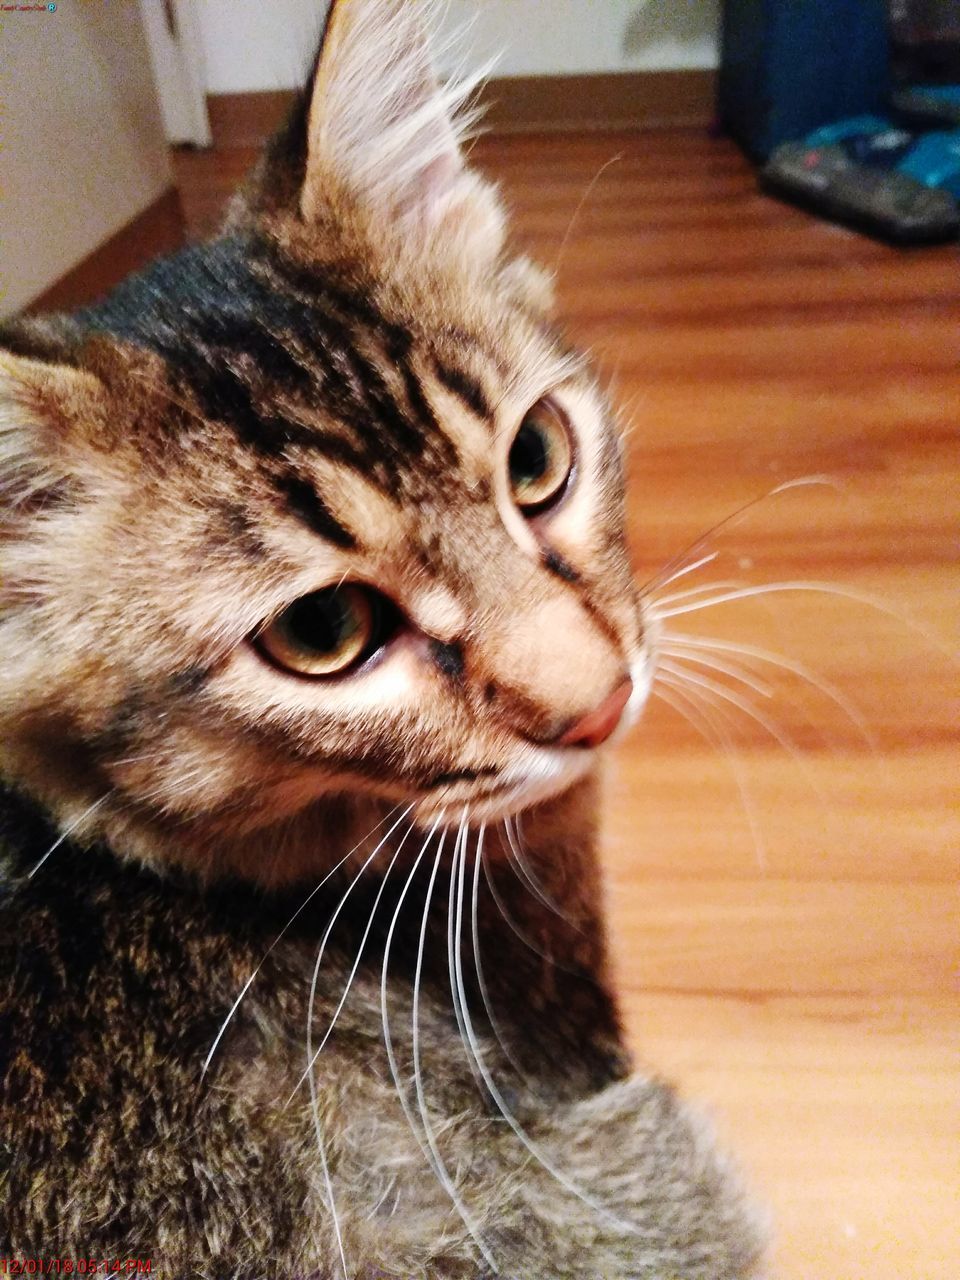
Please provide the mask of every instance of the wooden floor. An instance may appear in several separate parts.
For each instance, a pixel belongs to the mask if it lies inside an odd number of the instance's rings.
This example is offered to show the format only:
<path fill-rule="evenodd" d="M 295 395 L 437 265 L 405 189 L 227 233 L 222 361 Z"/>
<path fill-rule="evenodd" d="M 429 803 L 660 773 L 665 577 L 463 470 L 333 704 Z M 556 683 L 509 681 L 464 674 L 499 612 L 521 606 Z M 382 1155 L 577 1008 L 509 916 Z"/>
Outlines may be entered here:
<path fill-rule="evenodd" d="M 669 595 L 719 583 L 821 583 L 824 592 L 795 586 L 668 618 L 669 629 L 742 649 L 688 648 L 670 659 L 663 686 L 616 761 L 607 816 L 611 911 L 629 1035 L 638 1053 L 703 1102 L 773 1214 L 778 1280 L 955 1280 L 960 1272 L 958 954 L 958 537 L 960 533 L 960 264 L 956 247 L 908 254 L 884 248 L 759 197 L 749 168 L 731 145 L 686 130 L 643 135 L 483 139 L 474 153 L 514 206 L 519 243 L 559 272 L 560 300 L 573 334 L 596 349 L 630 428 L 630 535 L 642 581 L 729 514 L 791 479 L 825 478 L 766 498 L 709 538 L 696 554 L 718 557 L 663 589 Z M 240 147 L 213 155 L 180 153 L 176 160 L 189 232 L 206 230 L 254 153 Z M 681 597 L 672 608 L 708 601 L 732 587 Z M 780 669 L 754 651 L 781 655 Z"/>

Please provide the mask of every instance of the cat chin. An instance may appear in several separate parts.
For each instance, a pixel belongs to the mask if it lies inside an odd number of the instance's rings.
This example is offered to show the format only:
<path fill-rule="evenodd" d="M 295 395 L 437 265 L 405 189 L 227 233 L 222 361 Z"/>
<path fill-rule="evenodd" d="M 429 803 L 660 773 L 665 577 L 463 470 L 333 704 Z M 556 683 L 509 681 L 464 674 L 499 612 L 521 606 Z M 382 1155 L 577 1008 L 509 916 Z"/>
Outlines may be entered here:
<path fill-rule="evenodd" d="M 443 825 L 456 829 L 465 810 L 471 825 L 496 822 L 523 812 L 536 805 L 562 794 L 591 771 L 597 760 L 597 751 L 564 748 L 560 749 L 539 749 L 522 763 L 504 771 L 496 787 L 483 790 L 468 786 L 449 791 L 440 799 L 433 797 L 417 802 L 416 811 L 419 822 L 434 821 L 439 815 Z"/>

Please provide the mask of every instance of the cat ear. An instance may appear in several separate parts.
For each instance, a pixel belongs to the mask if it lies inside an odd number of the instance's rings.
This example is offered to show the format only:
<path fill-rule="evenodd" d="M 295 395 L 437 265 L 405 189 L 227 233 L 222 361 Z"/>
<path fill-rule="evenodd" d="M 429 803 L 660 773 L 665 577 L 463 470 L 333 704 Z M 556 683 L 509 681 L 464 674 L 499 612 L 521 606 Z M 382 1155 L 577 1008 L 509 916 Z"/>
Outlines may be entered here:
<path fill-rule="evenodd" d="M 105 388 L 94 375 L 67 365 L 15 354 L 0 346 L 0 528 L 15 525 L 19 516 L 33 512 L 60 500 L 76 474 L 77 454 L 84 449 L 83 434 L 102 420 L 105 412 Z M 84 430 L 74 429 L 81 423 Z"/>
<path fill-rule="evenodd" d="M 426 6 L 413 0 L 333 0 L 314 74 L 307 123 L 306 169 L 300 197 L 301 214 L 308 222 L 322 218 L 341 191 L 377 220 L 391 223 L 409 244 L 443 234 L 478 244 L 495 257 L 503 239 L 503 218 L 493 190 L 465 167 L 460 142 L 473 117 L 462 106 L 480 78 L 441 86 L 434 72 L 426 32 Z"/>

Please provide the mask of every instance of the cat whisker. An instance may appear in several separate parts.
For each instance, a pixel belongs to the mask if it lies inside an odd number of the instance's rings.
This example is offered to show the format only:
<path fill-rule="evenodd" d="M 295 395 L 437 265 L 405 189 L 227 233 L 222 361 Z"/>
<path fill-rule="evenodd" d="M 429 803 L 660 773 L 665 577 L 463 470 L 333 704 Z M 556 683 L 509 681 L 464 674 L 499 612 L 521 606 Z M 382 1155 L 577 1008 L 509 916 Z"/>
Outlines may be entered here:
<path fill-rule="evenodd" d="M 693 647 L 674 643 L 669 640 L 661 639 L 657 649 L 660 655 L 695 664 L 729 677 L 751 689 L 760 696 L 768 699 L 773 697 L 774 691 L 771 686 L 754 678 L 748 670 L 732 662 L 728 662 L 713 656 L 708 657 L 696 651 Z"/>
<path fill-rule="evenodd" d="M 727 589 L 739 589 L 751 585 L 743 580 L 731 579 L 714 581 L 703 585 L 664 595 L 658 595 L 650 601 L 648 607 L 656 611 L 665 606 L 671 606 L 681 601 L 705 595 L 711 592 Z"/>
<path fill-rule="evenodd" d="M 525 1084 L 529 1083 L 525 1070 L 519 1063 L 502 1035 L 498 1020 L 494 1013 L 481 961 L 479 923 L 479 878 L 483 857 L 483 846 L 486 829 L 486 823 L 480 823 L 474 860 L 471 906 L 471 926 L 473 954 L 478 986 L 489 1025 L 507 1061 Z"/>
<path fill-rule="evenodd" d="M 422 1081 L 418 1066 L 419 1044 L 418 1017 L 419 990 L 429 906 L 441 857 L 445 835 L 442 831 L 425 904 L 415 978 L 412 1015 L 414 1068 L 423 1134 L 401 1081 L 398 1062 L 390 1028 L 388 994 L 389 964 L 393 938 L 404 902 L 428 847 L 445 816 L 443 809 L 436 816 L 414 861 L 400 894 L 386 935 L 381 974 L 381 1016 L 386 1054 L 393 1084 L 410 1130 L 428 1164 L 448 1195 L 483 1257 L 496 1275 L 499 1269 L 477 1230 L 439 1154 L 435 1152 L 436 1142 L 425 1116 Z"/>
<path fill-rule="evenodd" d="M 327 1200 L 331 1215 L 342 1271 L 343 1280 L 350 1280 L 342 1234 L 328 1162 L 323 1134 L 319 1116 L 319 1108 L 315 1107 L 313 1112 L 316 1138 L 322 1173 Z"/>
<path fill-rule="evenodd" d="M 671 632 L 665 632 L 663 638 L 669 644 L 686 649 L 713 651 L 738 655 L 781 669 L 796 676 L 805 681 L 841 710 L 859 732 L 866 746 L 876 755 L 880 754 L 879 745 L 867 722 L 857 706 L 835 685 L 803 664 L 776 653 L 757 646 L 704 638 L 686 636 Z"/>
<path fill-rule="evenodd" d="M 765 845 L 755 804 L 747 786 L 741 763 L 732 737 L 722 723 L 718 723 L 687 692 L 680 681 L 659 674 L 651 692 L 689 724 L 713 747 L 719 749 L 724 757 L 735 783 L 754 846 L 758 868 L 765 868 L 767 864 Z"/>
<path fill-rule="evenodd" d="M 481 855 L 482 868 L 489 890 L 499 913 L 513 934 L 530 950 L 551 966 L 555 966 L 565 972 L 573 974 L 574 970 L 539 947 L 523 932 L 507 908 L 499 891 L 496 887 L 485 851 Z"/>
<path fill-rule="evenodd" d="M 864 605 L 895 620 L 908 629 L 920 635 L 933 647 L 954 661 L 960 663 L 960 652 L 948 645 L 934 632 L 870 593 L 838 586 L 829 582 L 803 579 L 772 582 L 719 593 L 717 597 L 702 601 L 697 601 L 672 609 L 658 610 L 654 602 L 651 609 L 653 616 L 659 621 L 717 606 L 724 603 L 779 593 L 808 592 L 829 595 Z"/>
<path fill-rule="evenodd" d="M 513 818 L 508 814 L 503 823 L 509 847 L 505 852 L 516 868 L 519 878 L 523 881 L 538 900 L 549 910 L 579 932 L 579 927 L 561 907 L 544 890 L 529 865 L 519 843 L 519 832 L 515 830 Z"/>
<path fill-rule="evenodd" d="M 327 943 L 338 916 L 354 888 L 396 827 L 411 812 L 412 804 L 404 812 L 398 822 L 387 833 L 364 862 L 346 890 L 325 929 L 319 945 L 312 976 L 308 1005 L 306 1039 L 307 1065 L 284 1105 L 288 1107 L 306 1079 L 311 1080 L 311 1096 L 315 1101 L 315 1086 L 313 1080 L 313 1069 L 331 1034 L 346 1002 L 362 958 L 365 946 L 388 879 L 403 847 L 413 828 L 413 822 L 409 825 L 400 840 L 381 878 L 374 902 L 358 947 L 354 961 L 335 1010 L 316 1050 L 311 1052 L 314 1007 L 320 970 Z"/>
<path fill-rule="evenodd" d="M 531 1156 L 562 1186 L 582 1203 L 616 1224 L 621 1231 L 636 1232 L 636 1226 L 619 1218 L 610 1208 L 587 1193 L 578 1183 L 563 1172 L 530 1136 L 508 1106 L 488 1067 L 484 1063 L 469 1007 L 463 975 L 461 924 L 463 912 L 464 876 L 461 868 L 458 887 L 457 931 L 455 953 L 456 999 L 460 1004 L 464 1023 L 475 1061 L 490 1097 L 512 1131 Z"/>
<path fill-rule="evenodd" d="M 418 1109 L 425 1137 L 433 1156 L 435 1170 L 471 1235 L 484 1257 L 498 1274 L 499 1269 L 487 1249 L 448 1171 L 438 1146 L 436 1135 L 428 1116 L 428 1105 L 425 1092 L 420 1051 L 419 1005 L 422 973 L 429 913 L 447 831 L 441 831 L 441 838 L 431 872 L 425 899 L 417 950 L 412 997 L 412 1050 L 414 1081 Z"/>
<path fill-rule="evenodd" d="M 112 793 L 112 789 L 102 795 L 90 805 L 72 822 L 65 828 L 51 846 L 41 857 L 28 873 L 26 878 L 30 879 L 36 874 L 49 858 L 69 837 L 75 831 L 84 823 L 86 819 L 100 808 Z"/>
<path fill-rule="evenodd" d="M 587 201 L 593 192 L 606 170 L 624 158 L 624 153 L 620 152 L 615 154 L 602 163 L 585 188 L 574 210 L 560 243 L 554 263 L 553 274 L 557 276 L 564 253 L 576 223 Z"/>
<path fill-rule="evenodd" d="M 652 585 L 645 589 L 651 591 L 665 587 L 671 583 L 694 572 L 710 563 L 715 562 L 720 553 L 718 551 L 714 551 L 694 561 L 682 565 L 664 578 L 658 577 L 651 580 Z"/>
<path fill-rule="evenodd" d="M 413 806 L 409 805 L 380 841 L 344 894 L 322 938 L 311 984 L 307 1018 L 307 1049 L 308 1065 L 306 1073 L 309 1077 L 311 1098 L 311 1110 L 325 1190 L 329 1207 L 342 1269 L 343 1280 L 348 1280 L 349 1274 L 342 1234 L 329 1167 L 320 1115 L 319 1102 L 312 1067 L 329 1034 L 343 1005 L 359 961 L 359 955 L 346 985 L 342 998 L 324 1040 L 315 1056 L 311 1058 L 311 1027 L 313 1007 L 320 965 L 324 949 L 333 925 L 349 894 L 362 872 L 370 863 L 396 828 L 409 813 Z M 218 1042 L 260 968 L 273 948 L 321 886 L 361 845 L 362 840 L 321 880 L 271 945 L 260 964 L 247 981 L 219 1032 L 205 1061 L 203 1071 L 205 1072 Z M 396 806 L 378 825 L 382 826 L 396 810 Z M 302 1076 L 294 1090 L 294 1095 L 302 1082 Z M 365 932 L 360 951 L 367 936 Z M 373 918 L 371 914 L 368 931 Z M 370 832 L 364 839 L 369 839 Z"/>
<path fill-rule="evenodd" d="M 640 596 L 645 596 L 664 584 L 665 576 L 692 554 L 696 554 L 717 532 L 737 522 L 758 505 L 776 496 L 796 488 L 818 486 L 828 487 L 840 491 L 843 487 L 839 481 L 829 475 L 809 475 L 782 482 L 760 495 L 746 502 L 712 526 L 677 554 L 656 574 L 640 588 Z"/>
<path fill-rule="evenodd" d="M 448 903 L 447 934 L 448 970 L 454 1010 L 460 1036 L 470 1068 L 482 1097 L 484 1090 L 484 1084 L 475 1061 L 468 1041 L 455 983 L 455 939 L 458 935 L 459 919 L 455 923 L 456 901 L 456 888 L 458 872 L 464 857 L 467 831 L 466 826 L 467 810 L 465 806 L 461 819 L 451 861 Z"/>
<path fill-rule="evenodd" d="M 822 790 L 813 778 L 801 751 L 793 739 L 786 731 L 758 709 L 750 700 L 719 682 L 709 677 L 691 671 L 680 663 L 667 659 L 660 664 L 665 675 L 671 675 L 678 680 L 701 691 L 701 698 L 710 702 L 722 713 L 722 709 L 717 705 L 718 701 L 734 706 L 765 730 L 791 757 L 806 775 L 811 786 L 822 801 L 826 802 Z"/>
<path fill-rule="evenodd" d="M 201 1078 L 205 1075 L 220 1042 L 243 999 L 269 956 L 281 941 L 297 919 L 324 885 L 349 858 L 377 831 L 387 823 L 400 806 L 396 805 L 350 850 L 317 883 L 280 931 L 244 984 L 219 1029 L 202 1065 Z M 402 821 L 412 806 L 408 806 L 391 831 Z"/>

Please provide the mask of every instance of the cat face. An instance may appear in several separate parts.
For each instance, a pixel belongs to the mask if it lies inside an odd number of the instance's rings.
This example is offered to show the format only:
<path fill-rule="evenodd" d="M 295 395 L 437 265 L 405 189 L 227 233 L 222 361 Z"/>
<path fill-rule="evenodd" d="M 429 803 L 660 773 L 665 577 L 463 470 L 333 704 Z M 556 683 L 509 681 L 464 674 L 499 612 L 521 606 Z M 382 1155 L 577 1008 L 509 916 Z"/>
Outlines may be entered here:
<path fill-rule="evenodd" d="M 494 819 L 566 788 L 592 766 L 596 748 L 645 696 L 648 662 L 624 545 L 620 453 L 609 410 L 586 363 L 562 344 L 548 318 L 543 278 L 504 252 L 502 219 L 492 191 L 464 168 L 450 105 L 457 92 L 435 87 L 410 7 L 366 3 L 333 7 L 311 95 L 236 204 L 224 235 L 128 280 L 101 308 L 11 329 L 0 382 L 6 451 L 2 641 L 7 655 L 0 705 L 5 770 L 46 792 L 102 802 L 179 848 L 281 826 L 328 794 L 357 793 L 414 805 L 424 818 L 442 810 Z"/>

